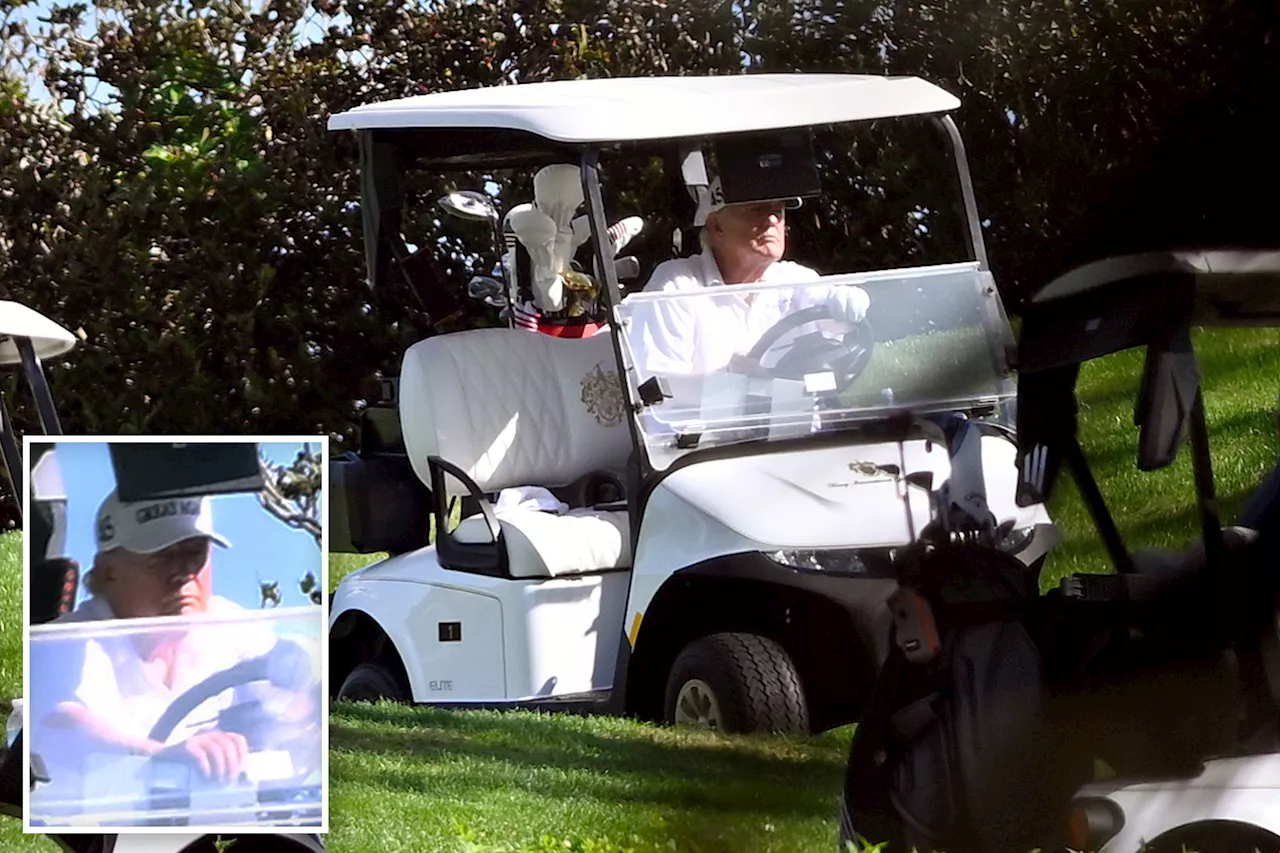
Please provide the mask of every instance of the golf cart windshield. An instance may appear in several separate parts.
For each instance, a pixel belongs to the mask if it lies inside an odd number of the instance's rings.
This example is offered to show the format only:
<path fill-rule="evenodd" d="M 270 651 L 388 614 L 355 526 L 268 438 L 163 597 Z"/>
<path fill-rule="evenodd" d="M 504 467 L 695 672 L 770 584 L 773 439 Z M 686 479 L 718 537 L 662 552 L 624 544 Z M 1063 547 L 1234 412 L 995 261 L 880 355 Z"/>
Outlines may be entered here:
<path fill-rule="evenodd" d="M 994 412 L 1016 393 L 1005 364 L 1005 328 L 989 273 L 974 262 L 922 268 L 825 277 L 803 283 L 720 286 L 677 292 L 646 292 L 628 295 L 616 310 L 633 397 L 641 402 L 640 427 L 652 461 L 660 466 L 691 447 L 754 440 L 793 438 L 879 418 L 894 410 Z M 862 320 L 840 308 L 861 300 L 854 287 L 865 293 L 871 304 Z"/>
<path fill-rule="evenodd" d="M 210 615 L 116 620 L 32 626 L 29 649 L 29 690 L 26 732 L 35 784 L 30 794 L 31 826 L 183 826 L 322 825 L 323 717 L 320 646 L 314 607 Z M 215 730 L 243 737 L 247 749 L 238 775 L 227 769 L 225 778 L 207 777 L 184 745 Z M 129 746 L 144 740 L 173 747 L 156 753 Z M 90 734 L 99 723 L 115 732 L 111 737 Z M 168 678 L 161 674 L 163 662 L 171 661 Z"/>

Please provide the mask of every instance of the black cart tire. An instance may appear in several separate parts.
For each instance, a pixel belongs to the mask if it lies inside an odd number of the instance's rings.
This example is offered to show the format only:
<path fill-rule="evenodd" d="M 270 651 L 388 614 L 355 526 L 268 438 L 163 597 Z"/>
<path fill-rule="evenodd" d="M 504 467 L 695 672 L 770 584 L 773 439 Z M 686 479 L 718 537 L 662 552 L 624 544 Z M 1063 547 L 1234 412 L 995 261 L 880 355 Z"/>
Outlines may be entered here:
<path fill-rule="evenodd" d="M 786 650 L 775 641 L 758 635 L 734 632 L 709 635 L 689 643 L 678 655 L 669 673 L 664 704 L 667 724 L 693 724 L 731 733 L 810 733 L 810 718 L 808 705 L 797 670 Z"/>
<path fill-rule="evenodd" d="M 220 834 L 205 836 L 182 849 L 181 853 L 216 853 L 224 849 L 229 853 L 275 853 L 316 853 L 325 849 L 319 836 L 312 835 L 306 836 L 304 841 L 275 834 L 233 835 Z"/>
<path fill-rule="evenodd" d="M 337 699 L 345 701 L 375 701 L 384 698 L 403 703 L 410 700 L 409 690 L 399 675 L 380 663 L 372 662 L 364 662 L 356 666 L 344 680 L 338 691 Z"/>
<path fill-rule="evenodd" d="M 1275 834 L 1260 827 L 1222 820 L 1210 820 L 1195 826 L 1173 830 L 1153 840 L 1144 850 L 1149 850 L 1153 853 L 1179 853 L 1186 850 L 1212 850 L 1216 853 L 1250 853 L 1280 849 L 1280 838 Z"/>

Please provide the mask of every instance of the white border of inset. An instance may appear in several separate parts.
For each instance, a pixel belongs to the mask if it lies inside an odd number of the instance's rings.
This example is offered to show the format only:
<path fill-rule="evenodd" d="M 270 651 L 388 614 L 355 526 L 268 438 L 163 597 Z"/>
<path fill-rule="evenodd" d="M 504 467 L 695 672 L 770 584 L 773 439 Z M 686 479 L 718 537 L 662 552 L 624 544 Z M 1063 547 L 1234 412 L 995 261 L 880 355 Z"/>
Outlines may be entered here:
<path fill-rule="evenodd" d="M 294 836 L 326 835 L 329 831 L 329 731 L 330 695 L 328 654 L 330 485 L 329 480 L 329 440 L 327 435 L 213 435 L 195 436 L 173 435 L 23 435 L 24 489 L 19 498 L 23 510 L 22 621 L 22 680 L 24 701 L 29 695 L 28 647 L 30 628 L 29 598 L 30 544 L 27 527 L 31 486 L 30 443 L 69 443 L 91 444 L 134 443 L 157 444 L 169 443 L 206 444 L 319 443 L 321 448 L 322 503 L 321 572 L 322 600 L 316 610 L 318 619 L 322 620 L 321 638 L 322 746 L 321 766 L 322 780 L 321 817 L 319 827 L 277 826 L 186 827 L 182 826 L 135 827 L 83 826 L 31 827 L 29 823 L 30 775 L 30 741 L 23 736 L 22 773 L 23 784 L 22 807 L 23 833 L 33 835 L 107 835 L 160 834 L 173 836 L 175 853 L 194 840 L 210 835 L 269 835 Z M 31 721 L 24 718 L 24 728 Z"/>

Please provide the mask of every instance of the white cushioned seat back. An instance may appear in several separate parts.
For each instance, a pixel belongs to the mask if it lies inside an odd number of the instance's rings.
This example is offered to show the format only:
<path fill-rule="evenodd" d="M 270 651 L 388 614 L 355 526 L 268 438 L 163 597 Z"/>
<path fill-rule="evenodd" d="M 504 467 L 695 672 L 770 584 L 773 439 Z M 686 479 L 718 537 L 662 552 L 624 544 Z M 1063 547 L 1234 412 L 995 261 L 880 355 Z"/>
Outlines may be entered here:
<path fill-rule="evenodd" d="M 400 381 L 400 416 L 407 454 L 418 477 L 429 484 L 428 456 L 436 455 L 464 470 L 486 494 L 519 485 L 563 486 L 594 470 L 622 473 L 632 448 L 612 342 L 607 332 L 581 339 L 562 339 L 525 330 L 501 328 L 472 330 L 427 338 L 409 347 L 403 359 Z M 467 490 L 454 477 L 446 477 L 448 495 L 463 496 Z"/>

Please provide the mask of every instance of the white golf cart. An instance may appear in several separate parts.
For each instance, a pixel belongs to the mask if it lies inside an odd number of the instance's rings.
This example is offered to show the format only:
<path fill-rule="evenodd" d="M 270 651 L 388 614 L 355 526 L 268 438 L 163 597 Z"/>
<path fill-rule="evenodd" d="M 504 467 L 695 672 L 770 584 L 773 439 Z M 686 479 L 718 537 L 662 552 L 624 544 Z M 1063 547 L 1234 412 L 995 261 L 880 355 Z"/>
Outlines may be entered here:
<path fill-rule="evenodd" d="M 986 261 L 977 208 L 958 131 L 947 113 L 959 105 L 953 96 L 920 78 L 790 74 L 561 81 L 432 94 L 363 106 L 330 118 L 329 128 L 358 132 L 363 170 L 363 210 L 370 287 L 413 272 L 399 226 L 411 204 L 409 174 L 528 170 L 544 227 L 511 228 L 533 261 L 523 274 L 541 311 L 562 311 L 575 248 L 589 241 L 608 327 L 574 339 L 507 327 L 434 335 L 409 346 L 385 404 L 368 407 L 360 451 L 331 461 L 331 550 L 391 555 L 345 577 L 332 597 L 329 666 L 338 699 L 389 698 L 443 706 L 583 709 L 742 731 L 817 731 L 855 721 L 886 649 L 895 549 L 916 540 L 924 526 L 965 514 L 998 531 L 1006 548 L 1036 567 L 1056 535 L 1042 506 L 1016 507 L 1009 328 Z M 635 274 L 635 259 L 617 259 L 604 198 L 618 198 L 625 163 L 661 164 L 676 210 L 641 215 L 675 217 L 677 254 L 709 196 L 707 155 L 714 155 L 726 201 L 822 196 L 813 147 L 814 130 L 898 118 L 933 123 L 954 157 L 966 225 L 967 261 L 675 293 L 621 291 L 619 269 Z M 722 308 L 726 302 L 789 305 L 734 369 L 693 376 L 651 366 L 654 335 L 662 317 Z M 849 285 L 866 290 L 872 307 L 859 324 L 835 322 L 824 299 Z M 507 263 L 508 293 L 490 305 L 512 299 L 520 273 Z M 694 340 L 691 360 L 714 359 L 705 340 Z M 495 209 L 477 202 L 476 218 L 499 222 Z M 453 194 L 444 206 L 457 210 L 476 197 Z M 452 502 L 461 499 L 461 521 L 450 530 Z"/>
<path fill-rule="evenodd" d="M 256 818 L 266 810 L 278 818 L 283 811 L 302 818 L 281 824 L 316 826 L 318 784 L 311 780 L 291 785 L 272 784 L 291 775 L 279 772 L 280 747 L 264 751 L 260 742 L 253 750 L 276 757 L 276 772 L 258 773 L 258 782 L 236 786 L 236 802 L 230 803 L 225 792 L 198 791 L 182 777 L 182 769 L 135 760 L 147 777 L 144 792 L 125 808 L 137 817 L 164 795 L 180 806 L 169 811 L 161 825 L 176 827 L 172 832 L 124 835 L 85 828 L 98 822 L 87 817 L 94 810 L 87 800 L 61 802 L 62 811 L 76 813 L 75 828 L 49 826 L 48 836 L 62 849 L 76 853 L 209 853 L 234 840 L 236 851 L 294 851 L 298 853 L 322 853 L 324 846 L 319 835 L 270 833 L 212 835 L 180 829 L 204 802 L 229 823 L 246 823 L 233 818 L 231 806 Z M 52 445 L 32 443 L 30 514 L 25 530 L 30 553 L 27 581 L 28 612 L 34 635 L 39 635 L 43 624 L 72 608 L 79 577 L 79 564 L 66 557 L 66 498 Z M 0 366 L 20 365 L 32 392 L 44 434 L 61 435 L 61 427 L 41 362 L 68 353 L 77 341 L 72 333 L 38 312 L 14 302 L 0 301 Z M 30 711 L 22 698 L 14 698 L 6 724 L 7 739 L 0 747 L 0 814 L 22 819 L 25 789 L 38 811 L 58 768 L 34 752 L 23 762 Z M 17 495 L 24 489 L 22 454 L 7 402 L 0 398 L 0 446 L 9 478 Z M 67 651 L 69 635 L 48 632 L 32 639 L 29 668 L 34 682 L 42 676 L 51 650 Z M 280 677 L 279 659 L 272 657 L 270 671 L 286 690 L 277 690 L 276 700 L 304 693 L 315 703 L 319 684 L 310 678 L 305 686 Z M 241 722 L 268 736 L 280 731 L 268 732 L 261 716 L 250 719 L 244 711 L 269 711 L 270 701 L 256 708 L 240 706 Z M 290 733 L 311 739 L 315 755 L 320 753 L 319 733 L 291 719 Z M 97 775 L 100 790 L 126 781 L 117 766 Z M 200 695 L 190 695 L 173 713 L 186 715 Z M 298 622 L 298 618 L 277 611 L 272 619 Z M 314 631 L 314 614 L 303 620 Z M 203 684 L 206 695 L 220 685 Z M 222 483 L 224 490 L 247 485 Z M 226 468 L 213 466 L 225 480 Z M 137 623 L 122 630 L 137 632 Z M 170 475 L 167 487 L 178 486 Z M 254 675 L 239 671 L 236 678 Z"/>
<path fill-rule="evenodd" d="M 1093 783 L 1081 790 L 1073 802 L 1070 823 L 1073 837 L 1088 842 L 1086 849 L 1106 853 L 1180 853 L 1184 850 L 1247 853 L 1280 849 L 1280 809 L 1276 808 L 1280 793 L 1280 753 L 1212 759 L 1205 762 L 1202 771 L 1192 778 L 1127 779 Z"/>

